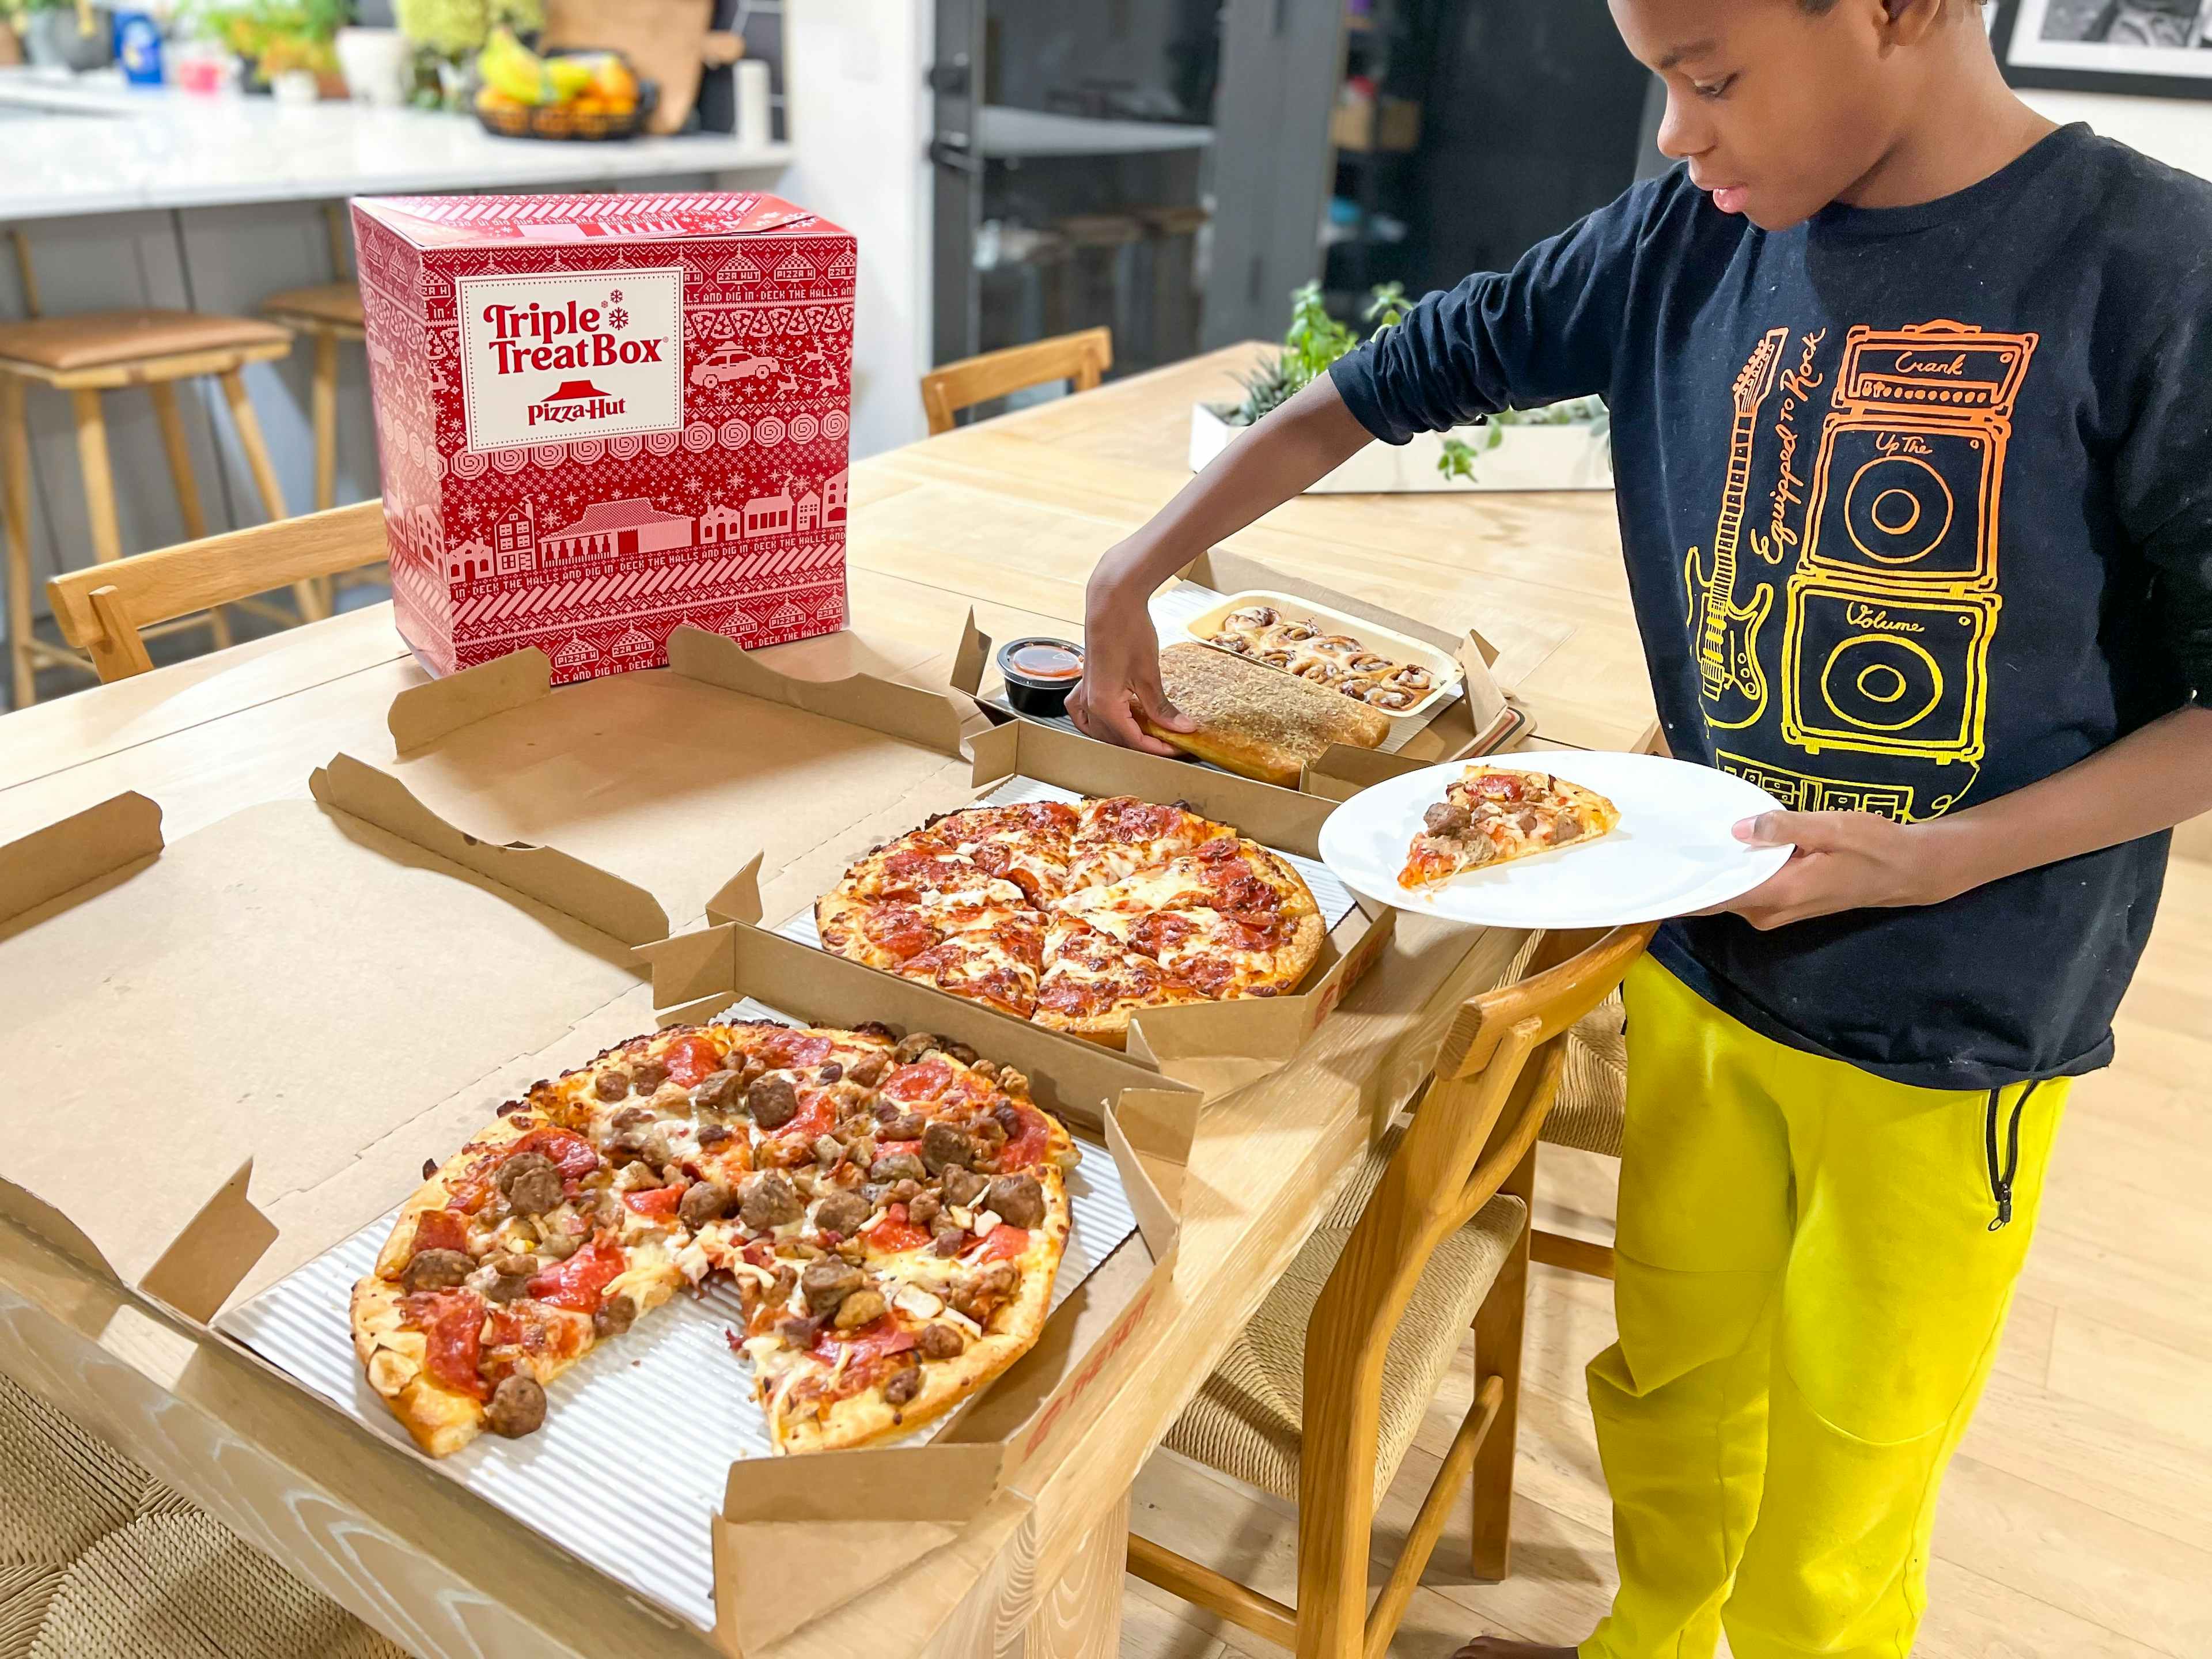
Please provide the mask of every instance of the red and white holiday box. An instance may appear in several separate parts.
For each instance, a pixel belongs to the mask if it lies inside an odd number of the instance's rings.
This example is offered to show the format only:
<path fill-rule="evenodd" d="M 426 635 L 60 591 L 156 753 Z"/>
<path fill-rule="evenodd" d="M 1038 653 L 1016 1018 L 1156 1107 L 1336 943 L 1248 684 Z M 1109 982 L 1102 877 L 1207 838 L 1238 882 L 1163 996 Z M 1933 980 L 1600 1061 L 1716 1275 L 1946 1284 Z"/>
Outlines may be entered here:
<path fill-rule="evenodd" d="M 842 627 L 855 242 L 848 233 L 786 202 L 757 193 L 362 198 L 352 204 L 399 629 L 428 668 L 445 674 L 533 644 L 547 652 L 560 682 L 664 664 L 668 635 L 685 622 L 761 647 Z"/>

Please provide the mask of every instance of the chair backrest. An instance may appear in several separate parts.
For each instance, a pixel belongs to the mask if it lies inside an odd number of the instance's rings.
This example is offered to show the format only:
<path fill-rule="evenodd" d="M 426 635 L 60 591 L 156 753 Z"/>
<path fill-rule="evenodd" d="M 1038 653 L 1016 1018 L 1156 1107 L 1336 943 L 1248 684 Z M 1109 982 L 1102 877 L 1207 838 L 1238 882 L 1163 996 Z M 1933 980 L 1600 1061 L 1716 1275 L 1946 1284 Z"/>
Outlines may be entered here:
<path fill-rule="evenodd" d="M 374 500 L 223 534 L 58 574 L 47 583 L 52 609 L 65 640 L 89 653 L 102 682 L 127 678 L 151 668 L 139 629 L 274 588 L 340 573 L 386 556 L 381 500 Z"/>
<path fill-rule="evenodd" d="M 1056 380 L 1068 380 L 1076 392 L 1095 389 L 1113 362 L 1111 330 L 1100 327 L 975 356 L 943 366 L 921 377 L 921 394 L 931 435 L 950 431 L 960 410 Z"/>
<path fill-rule="evenodd" d="M 1437 1248 L 1500 1192 L 1533 1148 L 1562 1072 L 1566 1033 L 1617 986 L 1656 929 L 1654 923 L 1601 932 L 1553 933 L 1540 938 L 1522 976 L 1464 1003 L 1443 1041 L 1431 1083 L 1356 1224 L 1310 1317 L 1305 1351 L 1306 1422 L 1342 1425 L 1345 1438 L 1326 1447 L 1307 1445 L 1302 1462 L 1301 1510 L 1328 1504 L 1343 1509 L 1339 1525 L 1324 1525 L 1316 1537 L 1335 1537 L 1365 1559 L 1364 1528 L 1352 1518 L 1375 1468 L 1383 1367 L 1391 1340 Z"/>

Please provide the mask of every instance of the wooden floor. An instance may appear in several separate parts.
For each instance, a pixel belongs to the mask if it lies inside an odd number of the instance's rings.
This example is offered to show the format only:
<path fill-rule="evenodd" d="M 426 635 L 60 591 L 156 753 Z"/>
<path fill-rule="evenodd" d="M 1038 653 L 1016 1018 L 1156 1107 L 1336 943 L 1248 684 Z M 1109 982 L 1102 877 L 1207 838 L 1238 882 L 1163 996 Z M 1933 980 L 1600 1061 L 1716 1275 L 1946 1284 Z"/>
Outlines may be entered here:
<path fill-rule="evenodd" d="M 2038 1231 L 1996 1372 L 1944 1490 L 1917 1659 L 2197 1659 L 2212 1654 L 2212 863 L 2175 860 L 2154 937 L 2118 1023 L 2118 1063 L 2075 1087 Z M 1589 1633 L 1614 1585 L 1605 1495 L 1580 1370 L 1613 1337 L 1609 1284 L 1535 1267 L 1518 1459 L 1514 1576 L 1501 1585 L 1468 1581 L 1464 1514 L 1438 1549 L 1393 1653 L 1435 1659 L 1478 1632 L 1570 1643 Z M 1291 1508 L 1164 1452 L 1154 1456 L 1135 1489 L 1132 1528 L 1284 1600 L 1294 1593 L 1294 1525 Z M 1123 1659 L 1274 1659 L 1281 1650 L 1126 1578 Z M 1377 1540 L 1377 1562 L 1388 1562 L 1468 1403 L 1471 1373 L 1464 1353 L 1398 1480 Z M 1542 1204 L 1551 1224 L 1604 1234 L 1611 1176 L 1601 1160 L 1549 1149 Z"/>

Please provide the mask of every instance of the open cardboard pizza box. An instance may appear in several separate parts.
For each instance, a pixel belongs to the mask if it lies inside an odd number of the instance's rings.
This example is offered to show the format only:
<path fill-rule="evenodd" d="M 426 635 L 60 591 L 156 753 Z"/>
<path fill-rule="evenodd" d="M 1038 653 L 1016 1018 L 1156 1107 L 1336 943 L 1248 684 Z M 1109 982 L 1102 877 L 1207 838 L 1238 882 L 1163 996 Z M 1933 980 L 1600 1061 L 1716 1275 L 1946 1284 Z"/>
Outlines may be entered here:
<path fill-rule="evenodd" d="M 1392 772 L 1494 751 L 1515 741 L 1534 726 L 1530 716 L 1508 697 L 1492 670 L 1498 653 L 1473 630 L 1456 634 L 1303 578 L 1289 575 L 1254 557 L 1215 548 L 1194 561 L 1154 597 L 1153 610 L 1163 647 L 1189 638 L 1175 618 L 1212 608 L 1219 599 L 1249 592 L 1292 596 L 1422 641 L 1458 662 L 1463 677 L 1456 695 L 1440 703 L 1409 733 L 1394 733 L 1388 753 L 1336 744 L 1308 767 L 1301 788 L 1340 799 L 1350 793 L 1340 780 L 1357 778 L 1372 763 L 1404 763 Z M 1014 720 L 987 637 L 978 633 L 971 614 L 950 677 L 952 686 L 975 698 L 996 720 Z M 1073 733 L 1072 723 L 1063 720 L 1032 722 Z M 1215 769 L 1188 761 L 1186 770 L 1206 773 Z"/>
<path fill-rule="evenodd" d="M 532 649 L 398 695 L 390 713 L 397 776 L 431 808 L 486 841 L 556 844 L 653 892 L 671 917 L 728 931 L 803 918 L 850 863 L 876 844 L 1019 780 L 1079 794 L 1182 800 L 1276 850 L 1313 861 L 1330 804 L 1312 796 L 1103 744 L 1026 721 L 994 726 L 963 694 L 930 691 L 860 671 L 817 680 L 781 671 L 718 635 L 685 627 L 670 637 L 668 672 L 613 677 L 554 690 L 545 657 Z M 1139 1016 L 1129 1037 L 1128 1057 L 1212 1096 L 1242 1085 L 1284 1065 L 1389 945 L 1393 913 L 1347 893 L 1318 960 L 1295 994 L 1163 1009 Z M 727 931 L 712 931 L 689 947 L 657 955 L 653 970 L 663 1003 L 689 1000 L 678 981 L 723 945 Z M 985 1009 L 997 1046 L 1018 1030 L 1042 1038 L 1076 1065 L 1091 1045 Z M 958 1000 L 928 989 L 939 1006 Z"/>
<path fill-rule="evenodd" d="M 492 845 L 453 828 L 386 773 L 340 756 L 312 779 L 313 799 L 257 806 L 165 847 L 155 803 L 125 794 L 0 849 L 0 1047 L 42 1085 L 0 1140 L 0 1212 L 165 1316 L 226 1341 L 274 1376 L 299 1380 L 228 1336 L 228 1317 L 254 1296 L 386 1215 L 420 1180 L 424 1155 L 442 1157 L 489 1121 L 497 1103 L 656 1020 L 636 966 L 638 949 L 669 950 L 664 911 L 638 886 L 546 847 Z M 887 1626 L 921 1642 L 981 1571 L 1088 1413 L 1103 1409 L 1145 1363 L 1148 1318 L 1176 1303 L 1175 1241 L 1201 1097 L 1116 1054 L 1049 1042 L 1046 1033 L 754 929 L 720 952 L 722 1001 L 750 994 L 801 1020 L 846 1025 L 872 1018 L 957 1036 L 1030 1074 L 1037 1099 L 1103 1136 L 1141 1227 L 1091 1271 L 1030 1353 L 931 1443 L 732 1466 L 719 1513 L 704 1513 L 714 1642 L 731 1654 L 757 1655 L 805 1622 L 852 1619 L 856 1651 Z M 695 968 L 693 1002 L 665 1017 L 697 1017 L 711 997 Z M 441 1467 L 386 1439 L 427 1480 Z M 312 1465 L 289 1471 L 312 1488 L 325 1474 Z"/>

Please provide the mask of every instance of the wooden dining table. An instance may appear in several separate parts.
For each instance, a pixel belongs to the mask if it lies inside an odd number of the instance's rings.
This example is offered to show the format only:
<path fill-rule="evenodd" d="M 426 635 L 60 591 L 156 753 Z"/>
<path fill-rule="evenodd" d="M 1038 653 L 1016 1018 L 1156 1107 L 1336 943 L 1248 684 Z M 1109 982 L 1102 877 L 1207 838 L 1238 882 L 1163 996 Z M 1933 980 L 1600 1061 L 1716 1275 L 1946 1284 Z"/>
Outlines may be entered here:
<path fill-rule="evenodd" d="M 1233 1137 L 1237 1182 L 1187 1192 L 1174 1296 L 1099 1364 L 1074 1416 L 1011 1490 L 887 1586 L 812 1621 L 770 1650 L 798 1659 L 880 1650 L 869 1608 L 891 1592 L 931 1622 L 898 1632 L 901 1648 L 931 1656 L 1108 1656 L 1116 1651 L 1129 1482 L 1316 1222 L 1341 1171 L 1423 1079 L 1452 1013 L 1506 969 L 1521 937 L 1403 918 L 1390 950 L 1287 1066 L 1208 1107 L 1195 1147 Z M 206 1507 L 237 1534 L 404 1645 L 421 1655 L 708 1653 L 707 1642 L 451 1483 L 429 1478 L 412 1452 L 338 1417 L 231 1346 L 170 1317 L 21 1229 L 0 1221 L 0 1368 Z M 992 636 L 1079 630 L 1085 580 L 1095 560 L 1185 483 L 1189 404 L 1226 396 L 1257 348 L 1240 346 L 857 462 L 850 483 L 848 631 L 774 650 L 786 672 L 827 678 L 861 670 L 942 688 L 969 612 Z M 1626 750 L 1645 736 L 1653 710 L 1626 593 L 1610 493 L 1305 496 L 1225 544 L 1276 567 L 1449 629 L 1474 628 L 1497 650 L 1496 678 L 1534 715 L 1536 741 Z M 395 694 L 425 679 L 380 604 L 0 718 L 0 843 L 129 790 L 157 801 L 169 842 L 252 805 L 306 794 L 310 772 L 342 750 L 373 762 L 394 757 L 385 718 Z M 362 562 L 383 552 L 368 525 Z"/>

